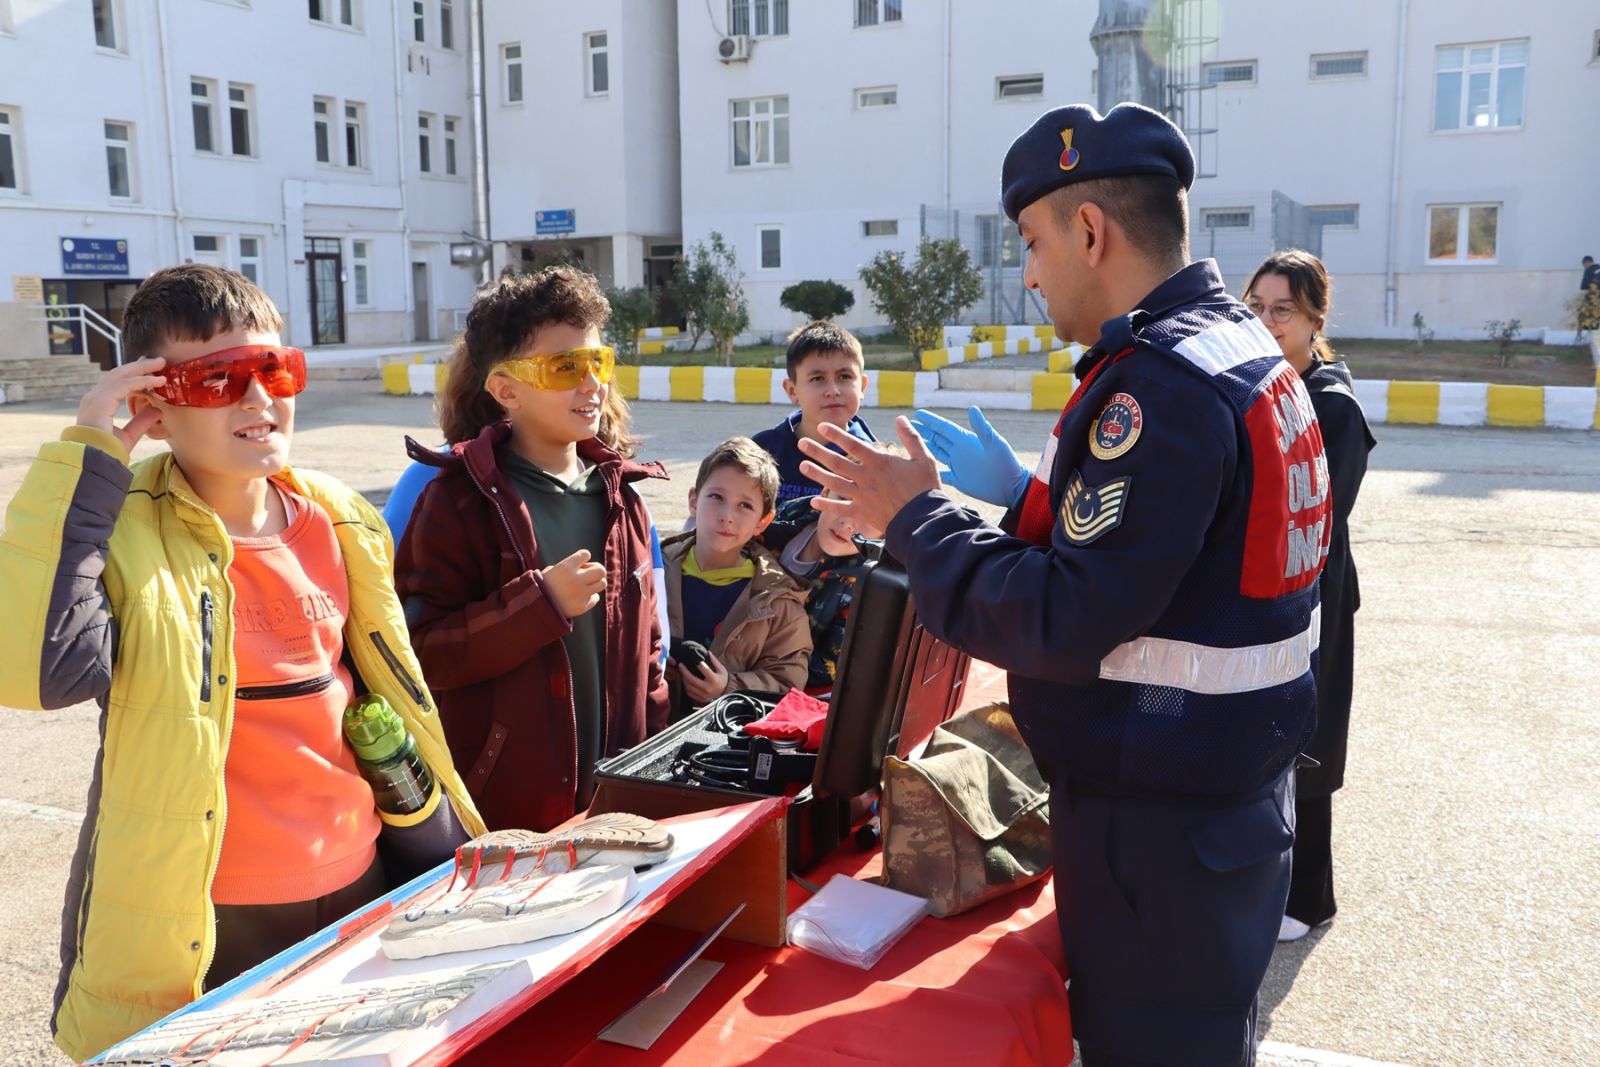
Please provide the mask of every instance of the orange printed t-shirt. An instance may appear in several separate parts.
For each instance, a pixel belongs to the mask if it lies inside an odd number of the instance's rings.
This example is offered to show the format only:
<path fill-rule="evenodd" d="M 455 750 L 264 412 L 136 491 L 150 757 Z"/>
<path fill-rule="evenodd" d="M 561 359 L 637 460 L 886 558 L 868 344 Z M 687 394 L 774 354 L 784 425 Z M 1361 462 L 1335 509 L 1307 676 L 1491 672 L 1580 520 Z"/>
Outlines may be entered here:
<path fill-rule="evenodd" d="M 372 795 L 342 734 L 342 715 L 351 698 L 352 679 L 340 660 L 349 598 L 347 575 L 332 523 L 324 511 L 306 499 L 283 492 L 291 514 L 288 527 L 276 537 L 233 538 L 234 558 L 228 572 L 233 588 L 235 711 L 225 762 L 226 822 L 211 899 L 220 904 L 274 904 L 314 899 L 349 885 L 373 863 L 380 824 Z"/>

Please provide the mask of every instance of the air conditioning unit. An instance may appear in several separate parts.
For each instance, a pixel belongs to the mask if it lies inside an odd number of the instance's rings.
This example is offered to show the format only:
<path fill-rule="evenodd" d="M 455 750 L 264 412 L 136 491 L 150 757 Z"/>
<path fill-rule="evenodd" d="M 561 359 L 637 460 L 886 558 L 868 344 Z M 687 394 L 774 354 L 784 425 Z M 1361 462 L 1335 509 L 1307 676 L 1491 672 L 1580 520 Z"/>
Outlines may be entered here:
<path fill-rule="evenodd" d="M 723 37 L 718 43 L 718 58 L 725 63 L 748 61 L 750 54 L 750 36 L 741 34 Z"/>

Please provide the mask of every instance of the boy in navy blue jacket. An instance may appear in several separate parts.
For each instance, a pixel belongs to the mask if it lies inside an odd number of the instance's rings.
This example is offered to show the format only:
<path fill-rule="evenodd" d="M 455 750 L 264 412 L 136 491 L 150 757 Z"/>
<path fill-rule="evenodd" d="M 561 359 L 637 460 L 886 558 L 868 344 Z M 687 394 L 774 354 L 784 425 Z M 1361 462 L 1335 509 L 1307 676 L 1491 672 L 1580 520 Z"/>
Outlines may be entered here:
<path fill-rule="evenodd" d="M 849 331 L 828 321 L 813 321 L 790 334 L 786 356 L 787 377 L 783 384 L 785 393 L 800 408 L 777 425 L 754 435 L 752 439 L 775 459 L 781 476 L 777 503 L 821 492 L 821 486 L 798 470 L 804 457 L 797 446 L 801 438 L 819 439 L 819 427 L 826 422 L 836 425 L 861 441 L 874 442 L 876 438 L 858 414 L 867 386 L 861 344 Z"/>

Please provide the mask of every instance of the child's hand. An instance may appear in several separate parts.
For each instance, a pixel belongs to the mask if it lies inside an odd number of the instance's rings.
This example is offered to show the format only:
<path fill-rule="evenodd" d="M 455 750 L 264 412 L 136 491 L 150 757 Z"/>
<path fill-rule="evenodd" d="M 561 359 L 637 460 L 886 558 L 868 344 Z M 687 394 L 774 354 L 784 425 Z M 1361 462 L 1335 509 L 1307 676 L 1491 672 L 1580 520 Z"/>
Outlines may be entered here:
<path fill-rule="evenodd" d="M 164 358 L 152 356 L 106 371 L 80 402 L 77 424 L 112 433 L 129 451 L 161 418 L 161 411 L 153 404 L 147 405 L 120 428 L 115 425 L 115 418 L 130 395 L 146 391 L 164 384 L 165 377 L 154 372 L 164 366 Z"/>
<path fill-rule="evenodd" d="M 590 552 L 585 549 L 580 549 L 564 559 L 541 570 L 548 594 L 559 611 L 569 619 L 575 618 L 595 607 L 604 592 L 606 584 L 605 568 L 603 564 L 590 562 Z"/>
<path fill-rule="evenodd" d="M 705 704 L 726 692 L 731 673 L 708 651 L 706 661 L 701 666 L 698 674 L 689 667 L 680 665 L 680 671 L 686 693 L 696 705 Z"/>

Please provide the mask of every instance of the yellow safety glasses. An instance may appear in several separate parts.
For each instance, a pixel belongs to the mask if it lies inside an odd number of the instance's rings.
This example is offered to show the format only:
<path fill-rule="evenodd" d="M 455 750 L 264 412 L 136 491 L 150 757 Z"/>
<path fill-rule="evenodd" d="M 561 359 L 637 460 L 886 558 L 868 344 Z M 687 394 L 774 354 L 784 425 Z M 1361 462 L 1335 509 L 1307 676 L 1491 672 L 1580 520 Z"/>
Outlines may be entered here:
<path fill-rule="evenodd" d="M 608 383 L 613 379 L 615 364 L 615 350 L 609 346 L 575 348 L 552 354 L 533 356 L 504 361 L 491 368 L 490 374 L 504 374 L 533 387 L 544 390 L 570 390 L 580 386 L 591 371 L 602 385 Z"/>

